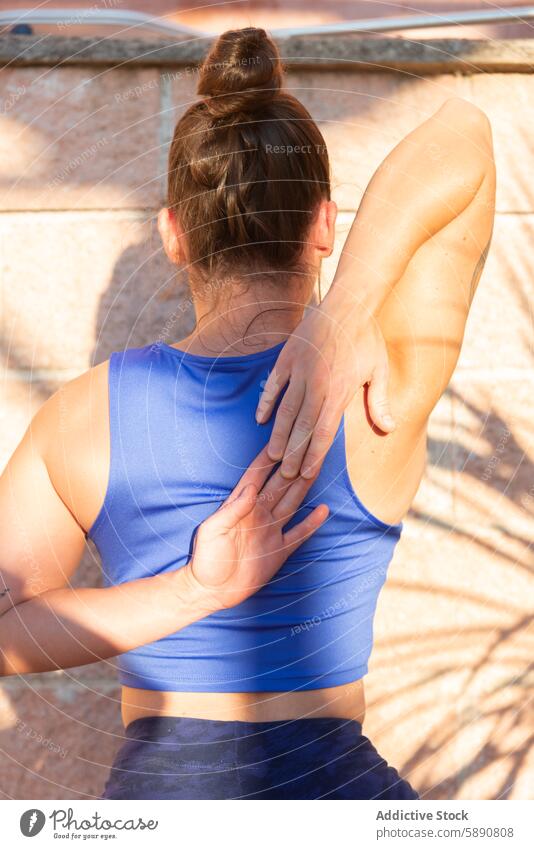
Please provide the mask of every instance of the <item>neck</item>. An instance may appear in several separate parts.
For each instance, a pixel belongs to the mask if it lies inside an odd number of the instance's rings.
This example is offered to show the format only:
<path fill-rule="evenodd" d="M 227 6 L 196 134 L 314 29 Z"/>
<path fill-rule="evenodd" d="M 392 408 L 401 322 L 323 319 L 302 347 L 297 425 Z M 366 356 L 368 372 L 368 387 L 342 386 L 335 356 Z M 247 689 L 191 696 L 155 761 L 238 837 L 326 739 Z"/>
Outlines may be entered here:
<path fill-rule="evenodd" d="M 180 347 L 186 347 L 190 353 L 205 355 L 221 354 L 226 355 L 251 353 L 267 349 L 285 341 L 301 321 L 306 306 L 310 301 L 309 288 L 297 294 L 292 286 L 286 291 L 273 287 L 268 291 L 264 287 L 249 287 L 244 291 L 238 291 L 237 287 L 232 287 L 230 296 L 225 299 L 220 298 L 215 301 L 208 301 L 195 297 L 194 302 L 196 318 L 196 327 L 190 335 L 180 342 Z"/>

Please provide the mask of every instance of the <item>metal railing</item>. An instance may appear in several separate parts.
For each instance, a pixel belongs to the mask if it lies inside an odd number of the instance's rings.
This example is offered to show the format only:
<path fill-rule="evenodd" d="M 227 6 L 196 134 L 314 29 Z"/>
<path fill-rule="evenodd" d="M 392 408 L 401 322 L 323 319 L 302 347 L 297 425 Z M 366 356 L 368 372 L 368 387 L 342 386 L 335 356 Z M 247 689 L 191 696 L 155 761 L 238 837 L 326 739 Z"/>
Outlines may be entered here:
<path fill-rule="evenodd" d="M 144 29 L 172 36 L 180 35 L 196 37 L 212 37 L 213 34 L 167 21 L 163 18 L 129 10 L 82 8 L 50 9 L 36 9 L 28 8 L 0 12 L 0 27 L 19 25 L 53 25 L 61 29 L 68 26 L 95 26 L 104 25 L 124 27 L 126 29 Z"/>
<path fill-rule="evenodd" d="M 534 5 L 485 10 L 471 10 L 449 13 L 428 13 L 398 17 L 385 17 L 311 26 L 270 29 L 270 33 L 276 37 L 362 33 L 367 32 L 378 33 L 399 30 L 496 23 L 501 24 L 523 22 L 534 17 Z M 35 9 L 28 8 L 0 12 L 0 27 L 27 25 L 53 25 L 57 27 L 106 25 L 123 27 L 127 29 L 143 29 L 171 36 L 186 36 L 196 38 L 213 38 L 218 34 L 204 31 L 167 21 L 163 18 L 129 10 L 82 8 L 56 9 Z"/>
<path fill-rule="evenodd" d="M 331 34 L 347 34 L 372 31 L 377 32 L 384 32 L 407 29 L 422 29 L 447 26 L 459 26 L 469 24 L 503 23 L 520 22 L 529 18 L 534 18 L 534 6 L 519 6 L 507 9 L 477 10 L 452 13 L 436 13 L 428 12 L 423 14 L 397 17 L 388 17 L 365 19 L 358 21 L 272 30 L 272 34 L 278 36 L 322 35 Z"/>

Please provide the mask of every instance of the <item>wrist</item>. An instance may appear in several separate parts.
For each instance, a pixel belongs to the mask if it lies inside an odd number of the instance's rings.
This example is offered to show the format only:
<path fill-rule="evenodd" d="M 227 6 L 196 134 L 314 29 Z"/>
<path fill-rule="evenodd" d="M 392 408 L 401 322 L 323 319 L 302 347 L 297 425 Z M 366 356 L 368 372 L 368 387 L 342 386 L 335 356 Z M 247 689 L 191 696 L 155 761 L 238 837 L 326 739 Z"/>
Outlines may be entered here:
<path fill-rule="evenodd" d="M 193 572 L 191 560 L 185 566 L 171 573 L 173 578 L 173 592 L 178 598 L 180 603 L 190 615 L 191 622 L 200 620 L 217 611 L 220 607 L 209 592 L 196 578 Z"/>
<path fill-rule="evenodd" d="M 348 323 L 352 328 L 359 329 L 375 319 L 381 304 L 368 285 L 357 281 L 352 276 L 350 280 L 345 276 L 336 276 L 327 294 L 321 304 L 321 308 L 330 319 L 335 327 L 346 327 Z"/>

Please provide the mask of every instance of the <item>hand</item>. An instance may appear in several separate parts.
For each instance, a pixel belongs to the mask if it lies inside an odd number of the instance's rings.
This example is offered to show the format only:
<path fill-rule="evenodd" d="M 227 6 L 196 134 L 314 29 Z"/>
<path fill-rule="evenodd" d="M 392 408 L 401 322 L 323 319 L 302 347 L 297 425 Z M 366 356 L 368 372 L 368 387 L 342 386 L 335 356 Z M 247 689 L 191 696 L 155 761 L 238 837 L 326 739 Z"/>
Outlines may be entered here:
<path fill-rule="evenodd" d="M 253 594 L 270 580 L 290 554 L 315 532 L 328 516 L 327 505 L 319 505 L 303 520 L 285 533 L 281 531 L 296 512 L 313 481 L 301 478 L 291 481 L 284 479 L 278 470 L 267 480 L 276 463 L 270 460 L 265 447 L 253 461 L 229 497 L 216 512 L 200 525 L 196 536 L 192 559 L 186 568 L 203 607 L 208 613 L 235 606 Z"/>
<path fill-rule="evenodd" d="M 368 383 L 367 403 L 370 419 L 385 434 L 395 429 L 388 402 L 388 356 L 385 342 L 377 322 L 369 315 L 361 319 L 358 327 L 348 330 L 340 309 L 331 309 L 327 299 L 303 319 L 286 343 L 263 389 L 256 416 L 258 422 L 263 423 L 269 419 L 276 401 L 282 390 L 287 387 L 279 407 L 268 447 L 269 458 L 282 460 L 281 474 L 290 479 L 300 472 L 303 477 L 316 476 L 336 434 L 344 411 L 360 387 Z"/>

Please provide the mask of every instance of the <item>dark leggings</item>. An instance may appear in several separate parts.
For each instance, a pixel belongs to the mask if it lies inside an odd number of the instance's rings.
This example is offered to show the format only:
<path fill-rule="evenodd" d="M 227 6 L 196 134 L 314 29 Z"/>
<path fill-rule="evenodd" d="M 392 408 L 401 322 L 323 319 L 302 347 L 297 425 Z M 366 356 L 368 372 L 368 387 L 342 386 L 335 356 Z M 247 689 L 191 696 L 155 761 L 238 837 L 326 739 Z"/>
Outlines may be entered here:
<path fill-rule="evenodd" d="M 360 723 L 350 720 L 324 718 L 256 723 L 153 716 L 136 719 L 128 725 L 125 732 L 126 740 L 116 755 L 101 799 L 374 799 L 391 800 L 420 798 L 411 786 L 380 756 L 367 737 L 363 736 Z"/>

